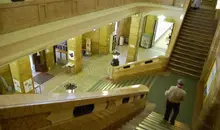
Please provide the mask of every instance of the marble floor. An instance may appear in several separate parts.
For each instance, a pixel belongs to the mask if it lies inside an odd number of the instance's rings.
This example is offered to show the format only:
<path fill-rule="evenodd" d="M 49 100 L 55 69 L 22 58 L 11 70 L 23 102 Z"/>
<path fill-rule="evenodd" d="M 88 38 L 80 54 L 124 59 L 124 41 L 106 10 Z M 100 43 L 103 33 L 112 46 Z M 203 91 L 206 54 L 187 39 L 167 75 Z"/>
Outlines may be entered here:
<path fill-rule="evenodd" d="M 48 73 L 54 76 L 54 77 L 40 85 L 39 90 L 42 93 L 56 93 L 65 92 L 65 90 L 64 85 L 70 82 L 75 83 L 78 87 L 75 92 L 82 92 L 86 91 L 91 88 L 94 84 L 102 78 L 106 77 L 107 79 L 109 71 L 110 63 L 112 59 L 112 54 L 107 54 L 109 55 L 94 55 L 90 57 L 83 57 L 83 71 L 77 74 L 68 74 L 65 70 L 65 69 L 60 66 L 55 67 L 55 69 L 49 71 Z M 138 53 L 137 60 L 144 60 L 150 58 L 166 54 L 165 53 L 165 51 L 156 47 L 154 47 L 149 49 L 139 48 Z M 119 61 L 120 59 L 120 65 L 125 64 L 126 62 L 127 50 L 128 46 L 126 45 L 125 45 L 117 47 L 120 53 Z"/>

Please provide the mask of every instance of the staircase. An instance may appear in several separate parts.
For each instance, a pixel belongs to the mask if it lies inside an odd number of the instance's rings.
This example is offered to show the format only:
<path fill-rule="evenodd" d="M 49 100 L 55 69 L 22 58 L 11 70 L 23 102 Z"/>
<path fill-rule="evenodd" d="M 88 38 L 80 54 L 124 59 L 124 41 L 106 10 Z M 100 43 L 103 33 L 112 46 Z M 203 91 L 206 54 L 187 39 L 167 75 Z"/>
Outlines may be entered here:
<path fill-rule="evenodd" d="M 174 126 L 170 124 L 166 121 L 163 120 L 163 116 L 155 112 L 149 113 L 149 109 L 144 108 L 146 109 L 145 110 L 133 119 L 122 126 L 119 130 L 190 130 L 190 128 L 186 125 L 180 122 L 176 121 Z"/>
<path fill-rule="evenodd" d="M 119 88 L 132 85 L 140 84 L 145 85 L 149 87 L 151 87 L 153 85 L 154 81 L 157 78 L 154 76 L 139 76 L 141 77 L 136 77 L 135 79 L 135 77 L 131 79 L 119 80 L 121 81 L 114 82 L 110 80 L 106 79 L 102 79 L 99 81 L 92 87 L 88 90 L 86 91 L 95 91 L 104 90 L 108 90 L 116 88 Z"/>
<path fill-rule="evenodd" d="M 209 51 L 215 32 L 216 26 L 217 26 L 217 22 L 218 21 L 214 20 L 215 12 L 214 10 L 200 9 L 198 10 L 188 9 L 187 13 L 182 26 L 176 43 L 173 51 L 171 57 L 168 67 L 168 69 L 176 72 L 192 76 L 196 78 L 199 78 L 201 74 L 203 67 L 203 66 L 208 55 Z"/>

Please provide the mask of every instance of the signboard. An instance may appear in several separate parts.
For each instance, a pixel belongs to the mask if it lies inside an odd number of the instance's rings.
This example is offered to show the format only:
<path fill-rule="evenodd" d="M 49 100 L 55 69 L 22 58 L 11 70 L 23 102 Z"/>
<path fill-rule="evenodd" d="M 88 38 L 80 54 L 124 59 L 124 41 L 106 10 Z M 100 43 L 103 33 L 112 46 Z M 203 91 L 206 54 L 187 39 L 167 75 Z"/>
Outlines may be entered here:
<path fill-rule="evenodd" d="M 27 93 L 31 91 L 32 89 L 33 91 L 33 83 L 31 78 L 23 82 L 24 87 L 25 91 L 25 93 Z"/>
<path fill-rule="evenodd" d="M 216 61 L 213 66 L 210 74 L 208 80 L 206 84 L 205 90 L 206 92 L 204 94 L 205 97 L 209 94 L 211 85 L 212 85 L 213 80 L 216 74 L 217 69 L 216 66 Z"/>
<path fill-rule="evenodd" d="M 86 39 L 86 55 L 91 55 L 91 43 L 92 45 L 91 39 L 87 38 Z"/>
<path fill-rule="evenodd" d="M 22 92 L 20 86 L 20 82 L 18 80 L 14 79 L 13 80 L 14 86 L 16 91 L 21 93 Z"/>
<path fill-rule="evenodd" d="M 145 48 L 150 48 L 151 46 L 151 36 L 146 34 L 143 34 L 142 37 L 141 42 L 141 46 Z"/>
<path fill-rule="evenodd" d="M 74 60 L 74 51 L 70 50 L 68 50 L 68 57 L 70 60 Z"/>

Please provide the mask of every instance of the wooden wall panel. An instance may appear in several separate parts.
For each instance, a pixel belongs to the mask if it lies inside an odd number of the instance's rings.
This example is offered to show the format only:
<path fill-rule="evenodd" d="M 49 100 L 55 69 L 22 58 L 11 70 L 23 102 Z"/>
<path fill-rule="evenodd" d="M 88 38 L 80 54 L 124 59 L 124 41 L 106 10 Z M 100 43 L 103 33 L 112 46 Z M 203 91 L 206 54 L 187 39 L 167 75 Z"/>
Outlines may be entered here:
<path fill-rule="evenodd" d="M 72 14 L 72 1 L 70 0 L 66 1 L 52 2 L 47 4 L 47 15 L 48 21 L 53 21 L 66 18 L 71 16 Z"/>
<path fill-rule="evenodd" d="M 27 6 L 24 6 L 8 8 L 8 9 L 6 8 L 1 10 L 2 18 L 2 32 L 5 33 L 18 30 L 21 29 L 31 27 L 40 24 L 38 12 L 38 6 L 36 5 L 31 5 Z"/>
<path fill-rule="evenodd" d="M 95 11 L 96 9 L 96 0 L 78 0 L 77 5 L 77 11 L 79 14 Z"/>
<path fill-rule="evenodd" d="M 97 0 L 97 3 L 98 9 L 104 9 L 109 8 L 113 6 L 114 2 L 113 0 L 106 0 L 108 1 L 104 0 Z"/>
<path fill-rule="evenodd" d="M 123 0 L 114 0 L 114 5 L 118 6 L 123 4 Z"/>
<path fill-rule="evenodd" d="M 135 0 L 124 0 L 124 2 L 123 0 L 124 4 L 129 4 L 133 2 Z"/>

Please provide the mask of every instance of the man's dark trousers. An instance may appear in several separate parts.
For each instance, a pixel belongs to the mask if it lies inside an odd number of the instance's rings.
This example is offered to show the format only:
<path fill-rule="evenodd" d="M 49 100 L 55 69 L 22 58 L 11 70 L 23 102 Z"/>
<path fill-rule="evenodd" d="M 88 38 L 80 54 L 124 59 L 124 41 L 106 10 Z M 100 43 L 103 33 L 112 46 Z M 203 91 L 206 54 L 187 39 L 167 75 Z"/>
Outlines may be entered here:
<path fill-rule="evenodd" d="M 168 121 L 172 110 L 174 111 L 173 114 L 172 119 L 171 117 L 170 123 L 174 125 L 175 121 L 176 118 L 179 112 L 179 109 L 180 103 L 174 103 L 167 100 L 166 108 L 165 117 L 164 115 L 164 120 Z"/>

